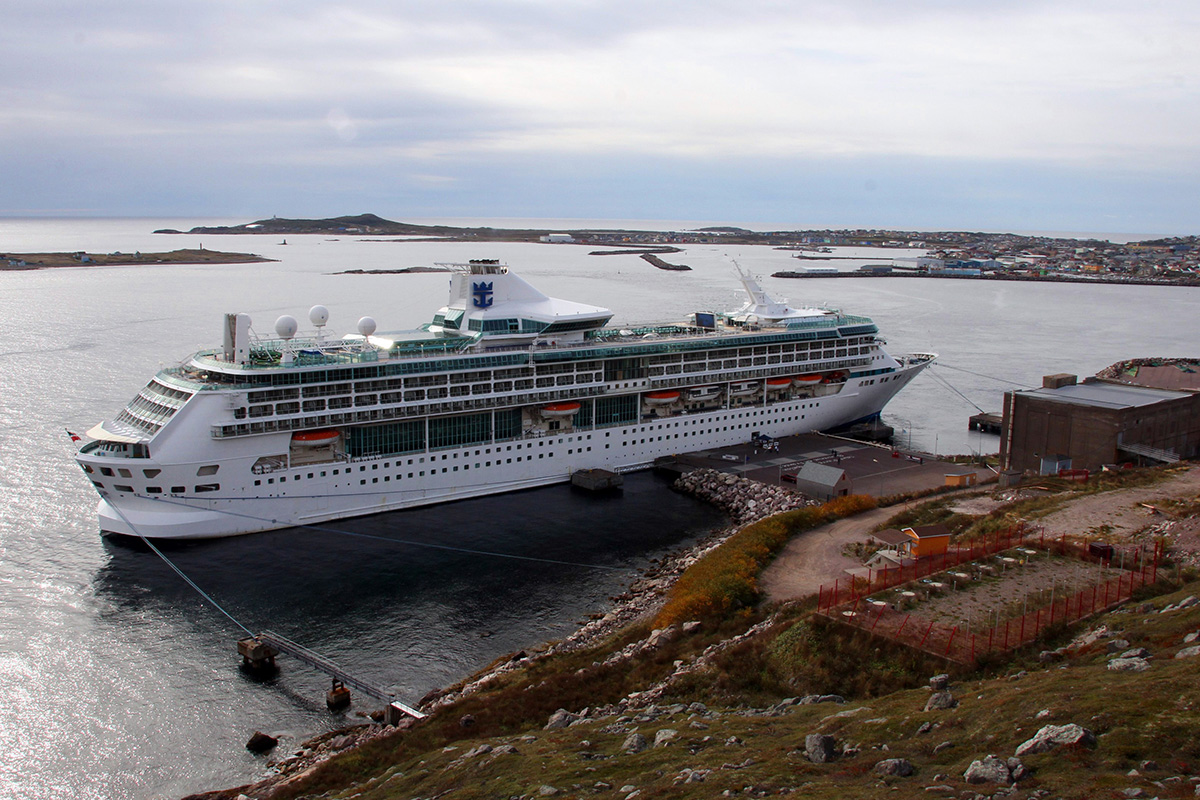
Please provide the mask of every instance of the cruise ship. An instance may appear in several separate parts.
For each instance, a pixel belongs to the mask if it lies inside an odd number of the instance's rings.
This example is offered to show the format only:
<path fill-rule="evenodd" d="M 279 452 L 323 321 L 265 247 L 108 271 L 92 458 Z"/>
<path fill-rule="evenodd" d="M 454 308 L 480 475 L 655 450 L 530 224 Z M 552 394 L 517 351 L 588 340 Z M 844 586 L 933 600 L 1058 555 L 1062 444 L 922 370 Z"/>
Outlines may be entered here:
<path fill-rule="evenodd" d="M 752 275 L 737 269 L 749 296 L 745 305 L 729 313 L 697 312 L 679 323 L 609 328 L 611 310 L 546 296 L 497 260 L 480 260 L 451 267 L 449 302 L 417 330 L 384 334 L 365 316 L 354 333 L 336 339 L 325 334 L 329 311 L 317 305 L 308 314 L 314 331 L 301 335 L 295 317 L 279 317 L 273 335 L 257 335 L 247 314 L 225 314 L 222 348 L 197 352 L 180 365 L 160 371 L 116 417 L 92 428 L 76 459 L 99 493 L 99 526 L 103 533 L 170 539 L 222 537 L 390 511 L 568 481 L 574 471 L 595 467 L 622 473 L 651 466 L 657 457 L 748 442 L 755 433 L 775 437 L 833 428 L 878 417 L 883 405 L 934 359 L 935 355 L 888 356 L 871 319 L 820 308 L 793 308 L 770 297 Z"/>

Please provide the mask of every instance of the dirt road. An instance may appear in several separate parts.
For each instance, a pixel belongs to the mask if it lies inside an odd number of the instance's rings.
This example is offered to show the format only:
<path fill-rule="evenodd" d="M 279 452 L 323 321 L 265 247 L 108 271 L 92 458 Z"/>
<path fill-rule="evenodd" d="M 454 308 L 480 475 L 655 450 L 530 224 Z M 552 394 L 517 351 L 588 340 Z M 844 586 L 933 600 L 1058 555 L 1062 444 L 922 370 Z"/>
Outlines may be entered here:
<path fill-rule="evenodd" d="M 817 593 L 820 585 L 832 585 L 835 579 L 845 578 L 844 569 L 862 566 L 858 560 L 843 555 L 842 551 L 847 544 L 863 540 L 874 527 L 897 513 L 898 508 L 886 506 L 807 531 L 794 537 L 760 577 L 759 584 L 766 601 L 771 602 L 798 598 Z"/>

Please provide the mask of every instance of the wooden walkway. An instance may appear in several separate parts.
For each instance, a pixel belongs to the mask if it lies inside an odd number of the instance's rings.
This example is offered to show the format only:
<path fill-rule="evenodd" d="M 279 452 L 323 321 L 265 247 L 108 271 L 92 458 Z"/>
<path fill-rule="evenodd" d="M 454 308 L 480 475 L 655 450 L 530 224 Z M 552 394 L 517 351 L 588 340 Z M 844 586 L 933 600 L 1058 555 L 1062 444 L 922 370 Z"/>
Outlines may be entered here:
<path fill-rule="evenodd" d="M 373 697 L 403 713 L 417 719 L 425 718 L 425 714 L 407 705 L 396 700 L 393 694 L 373 684 L 355 677 L 331 660 L 322 655 L 271 631 L 263 631 L 255 637 L 259 642 L 280 652 L 285 653 L 329 675 L 336 680 L 369 696 Z"/>

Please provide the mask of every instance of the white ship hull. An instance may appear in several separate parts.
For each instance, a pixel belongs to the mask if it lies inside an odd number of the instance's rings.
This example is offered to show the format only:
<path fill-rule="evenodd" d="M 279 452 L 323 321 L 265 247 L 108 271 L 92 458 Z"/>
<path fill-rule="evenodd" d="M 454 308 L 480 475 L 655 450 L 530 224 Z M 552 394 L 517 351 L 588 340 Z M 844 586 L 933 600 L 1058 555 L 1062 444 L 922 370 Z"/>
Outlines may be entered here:
<path fill-rule="evenodd" d="M 889 400 L 931 361 L 923 361 L 894 372 L 887 383 L 866 385 L 869 379 L 850 379 L 838 394 L 817 398 L 807 397 L 646 420 L 639 423 L 424 453 L 295 467 L 271 474 L 272 484 L 228 485 L 223 475 L 249 473 L 254 456 L 218 462 L 223 480 L 221 495 L 156 496 L 141 494 L 106 495 L 97 508 L 102 532 L 165 539 L 215 538 L 296 526 L 315 525 L 341 519 L 514 491 L 569 481 L 573 471 L 598 467 L 622 473 L 651 467 L 657 457 L 749 442 L 752 432 L 778 437 L 833 428 L 876 417 Z M 180 466 L 150 461 L 152 468 L 181 472 L 181 480 L 191 480 L 197 463 L 215 461 L 217 453 Z"/>

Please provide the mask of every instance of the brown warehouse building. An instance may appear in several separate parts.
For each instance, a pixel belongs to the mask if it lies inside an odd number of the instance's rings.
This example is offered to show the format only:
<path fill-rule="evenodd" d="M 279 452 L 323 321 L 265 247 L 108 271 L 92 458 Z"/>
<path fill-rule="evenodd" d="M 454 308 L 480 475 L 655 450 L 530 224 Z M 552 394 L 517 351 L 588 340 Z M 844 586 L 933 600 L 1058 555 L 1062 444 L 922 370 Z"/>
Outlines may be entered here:
<path fill-rule="evenodd" d="M 1161 388 L 1131 384 L 1126 375 L 1114 379 L 1086 378 L 1081 384 L 1073 374 L 1047 375 L 1039 389 L 1005 392 L 1000 452 L 1000 460 L 1005 469 L 1051 474 L 1063 469 L 1097 470 L 1107 465 L 1131 462 L 1141 464 L 1167 463 L 1200 456 L 1200 392 L 1186 388 Z"/>

